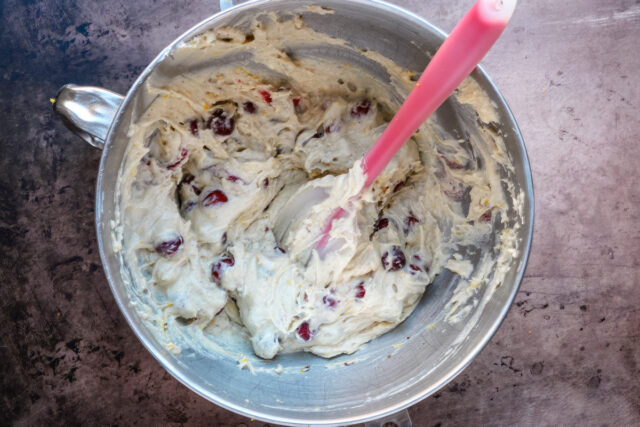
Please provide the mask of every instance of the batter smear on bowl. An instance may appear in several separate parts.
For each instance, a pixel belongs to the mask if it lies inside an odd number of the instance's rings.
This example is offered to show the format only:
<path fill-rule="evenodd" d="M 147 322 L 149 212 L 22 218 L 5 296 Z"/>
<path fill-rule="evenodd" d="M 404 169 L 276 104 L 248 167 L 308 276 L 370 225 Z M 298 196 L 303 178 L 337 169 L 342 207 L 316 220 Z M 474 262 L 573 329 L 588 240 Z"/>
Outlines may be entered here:
<path fill-rule="evenodd" d="M 371 51 L 361 56 L 386 68 L 389 81 L 382 81 L 354 66 L 316 56 L 291 54 L 289 44 L 326 43 L 338 49 L 353 49 L 345 43 L 308 29 L 298 16 L 284 23 L 270 16 L 253 24 L 250 30 L 222 29 L 204 34 L 181 46 L 175 54 L 186 58 L 237 58 L 167 77 L 151 78 L 144 84 L 150 102 L 129 129 L 130 143 L 120 176 L 119 199 L 121 223 L 115 228 L 125 260 L 139 288 L 148 290 L 164 302 L 163 316 L 182 319 L 179 327 L 206 327 L 224 317 L 245 327 L 256 355 L 269 359 L 280 353 L 307 351 L 325 357 L 354 352 L 365 343 L 390 330 L 410 315 L 427 287 L 445 267 L 468 277 L 472 266 L 457 253 L 460 247 L 485 244 L 506 214 L 500 170 L 511 167 L 498 134 L 484 127 L 469 135 L 450 135 L 432 118 L 403 147 L 373 185 L 358 198 L 365 180 L 358 161 L 377 139 L 415 80 L 414 75 Z M 321 186 L 330 194 L 326 201 L 310 207 L 305 219 L 293 225 L 282 242 L 276 242 L 272 228 L 282 206 L 303 186 Z M 498 120 L 481 89 L 468 78 L 456 93 L 456 103 L 486 106 L 474 112 L 480 124 Z M 340 249 L 321 258 L 314 248 L 325 218 L 338 206 L 348 212 L 334 223 L 332 233 L 344 241 Z M 237 60 L 238 52 L 249 53 Z"/>

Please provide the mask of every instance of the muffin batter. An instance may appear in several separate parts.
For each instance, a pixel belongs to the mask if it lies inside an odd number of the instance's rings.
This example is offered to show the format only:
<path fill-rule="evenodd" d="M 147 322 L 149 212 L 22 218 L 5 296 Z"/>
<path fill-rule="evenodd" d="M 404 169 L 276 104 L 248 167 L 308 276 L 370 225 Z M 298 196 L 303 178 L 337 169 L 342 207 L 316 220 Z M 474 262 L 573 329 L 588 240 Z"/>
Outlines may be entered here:
<path fill-rule="evenodd" d="M 505 206 L 498 168 L 508 164 L 495 140 L 474 141 L 452 138 L 431 121 L 409 140 L 372 186 L 357 197 L 365 181 L 358 160 L 372 146 L 397 109 L 402 96 L 413 86 L 414 75 L 373 53 L 366 54 L 387 67 L 393 86 L 379 81 L 352 66 L 316 57 L 295 57 L 286 50 L 287 41 L 320 41 L 344 48 L 345 43 L 307 29 L 299 18 L 280 23 L 272 17 L 253 25 L 250 32 L 231 29 L 205 33 L 179 49 L 182 56 L 222 56 L 241 51 L 251 53 L 248 60 L 199 69 L 146 83 L 147 94 L 154 100 L 130 129 L 130 143 L 120 178 L 121 235 L 125 257 L 138 285 L 167 299 L 163 315 L 178 318 L 181 324 L 207 326 L 223 317 L 246 327 L 256 354 L 269 360 L 282 352 L 308 351 L 327 358 L 355 351 L 365 343 L 390 330 L 410 315 L 429 283 L 446 266 L 468 276 L 470 264 L 453 257 L 459 245 L 485 242 Z M 330 196 L 320 205 L 310 206 L 307 218 L 293 225 L 282 241 L 277 243 L 272 229 L 282 207 L 302 186 L 325 186 Z M 345 241 L 340 250 L 321 258 L 313 248 L 324 218 L 338 206 L 349 213 L 334 223 L 333 233 Z M 468 79 L 459 90 L 459 98 L 474 98 L 481 91 Z"/>

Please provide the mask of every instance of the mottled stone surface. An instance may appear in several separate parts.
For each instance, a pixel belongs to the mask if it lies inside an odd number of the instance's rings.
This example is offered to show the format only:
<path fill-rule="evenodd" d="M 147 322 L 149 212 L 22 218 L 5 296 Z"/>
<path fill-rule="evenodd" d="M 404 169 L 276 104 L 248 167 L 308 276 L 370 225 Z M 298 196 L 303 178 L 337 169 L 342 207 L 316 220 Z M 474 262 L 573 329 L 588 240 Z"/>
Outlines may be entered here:
<path fill-rule="evenodd" d="M 511 26 L 484 64 L 510 104 L 521 127 L 531 157 L 536 193 L 536 228 L 529 266 L 516 302 L 496 336 L 465 371 L 441 391 L 410 409 L 415 425 L 639 425 L 640 419 L 640 192 L 638 182 L 640 119 L 640 4 L 634 0 L 582 0 L 566 2 L 541 0 L 521 1 Z M 101 269 L 93 223 L 95 182 L 100 152 L 77 139 L 54 118 L 48 100 L 63 83 L 95 84 L 125 93 L 134 78 L 161 48 L 192 25 L 218 10 L 218 1 L 121 0 L 0 1 L 0 267 L 0 424 L 31 425 L 262 425 L 214 406 L 176 382 L 143 348 L 120 315 Z M 449 31 L 472 0 L 395 1 Z"/>

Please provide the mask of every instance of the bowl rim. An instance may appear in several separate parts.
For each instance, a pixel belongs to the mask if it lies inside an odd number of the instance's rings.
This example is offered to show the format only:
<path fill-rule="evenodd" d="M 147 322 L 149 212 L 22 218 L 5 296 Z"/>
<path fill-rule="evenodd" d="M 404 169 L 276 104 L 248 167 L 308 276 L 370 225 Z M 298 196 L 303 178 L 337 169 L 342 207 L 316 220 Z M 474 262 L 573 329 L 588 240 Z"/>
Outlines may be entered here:
<path fill-rule="evenodd" d="M 533 182 L 529 159 L 521 132 L 507 102 L 481 65 L 478 65 L 472 74 L 477 73 L 486 83 L 503 107 L 507 116 L 502 119 L 512 124 L 514 135 L 522 150 L 522 157 L 525 179 L 525 193 L 530 202 L 528 212 L 523 212 L 530 217 L 522 259 L 522 269 L 517 275 L 512 290 L 495 320 L 478 344 L 439 381 L 406 399 L 378 410 L 358 415 L 321 420 L 304 418 L 303 412 L 300 418 L 282 417 L 276 418 L 266 412 L 250 410 L 204 388 L 193 384 L 145 335 L 133 317 L 132 310 L 127 301 L 121 299 L 115 285 L 115 279 L 108 267 L 103 268 L 111 291 L 122 314 L 138 339 L 165 370 L 186 387 L 214 404 L 241 415 L 267 422 L 289 425 L 347 425 L 379 419 L 406 409 L 441 389 L 463 371 L 487 344 L 505 319 L 522 282 L 528 261 L 532 244 L 535 212 Z M 102 198 L 104 194 L 101 190 L 105 176 L 105 166 L 113 137 L 113 130 L 118 124 L 121 118 L 121 114 L 133 100 L 132 94 L 137 92 L 158 64 L 169 55 L 181 43 L 199 34 L 202 28 L 212 24 L 226 16 L 246 9 L 250 9 L 273 0 L 251 0 L 223 10 L 203 20 L 184 32 L 168 45 L 148 64 L 129 89 L 115 116 L 108 132 L 101 158 L 96 187 L 95 222 L 100 256 L 103 266 L 109 265 L 103 240 L 102 227 Z M 446 33 L 420 16 L 406 9 L 382 0 L 343 0 L 344 2 L 366 5 L 415 23 L 429 31 L 443 40 L 447 37 Z"/>

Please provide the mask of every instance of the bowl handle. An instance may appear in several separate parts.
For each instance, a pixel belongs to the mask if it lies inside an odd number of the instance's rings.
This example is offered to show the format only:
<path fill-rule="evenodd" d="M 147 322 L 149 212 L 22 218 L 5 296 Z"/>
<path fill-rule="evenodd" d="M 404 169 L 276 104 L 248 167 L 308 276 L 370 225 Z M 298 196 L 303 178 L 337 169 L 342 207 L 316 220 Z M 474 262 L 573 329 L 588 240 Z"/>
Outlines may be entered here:
<path fill-rule="evenodd" d="M 52 100 L 54 111 L 68 128 L 94 147 L 103 149 L 108 131 L 123 100 L 123 96 L 108 90 L 96 87 L 67 84 L 60 89 L 56 97 Z"/>
<path fill-rule="evenodd" d="M 408 411 L 405 409 L 403 410 L 379 419 L 365 423 L 365 427 L 382 427 L 390 423 L 398 427 L 412 427 L 412 422 Z"/>

